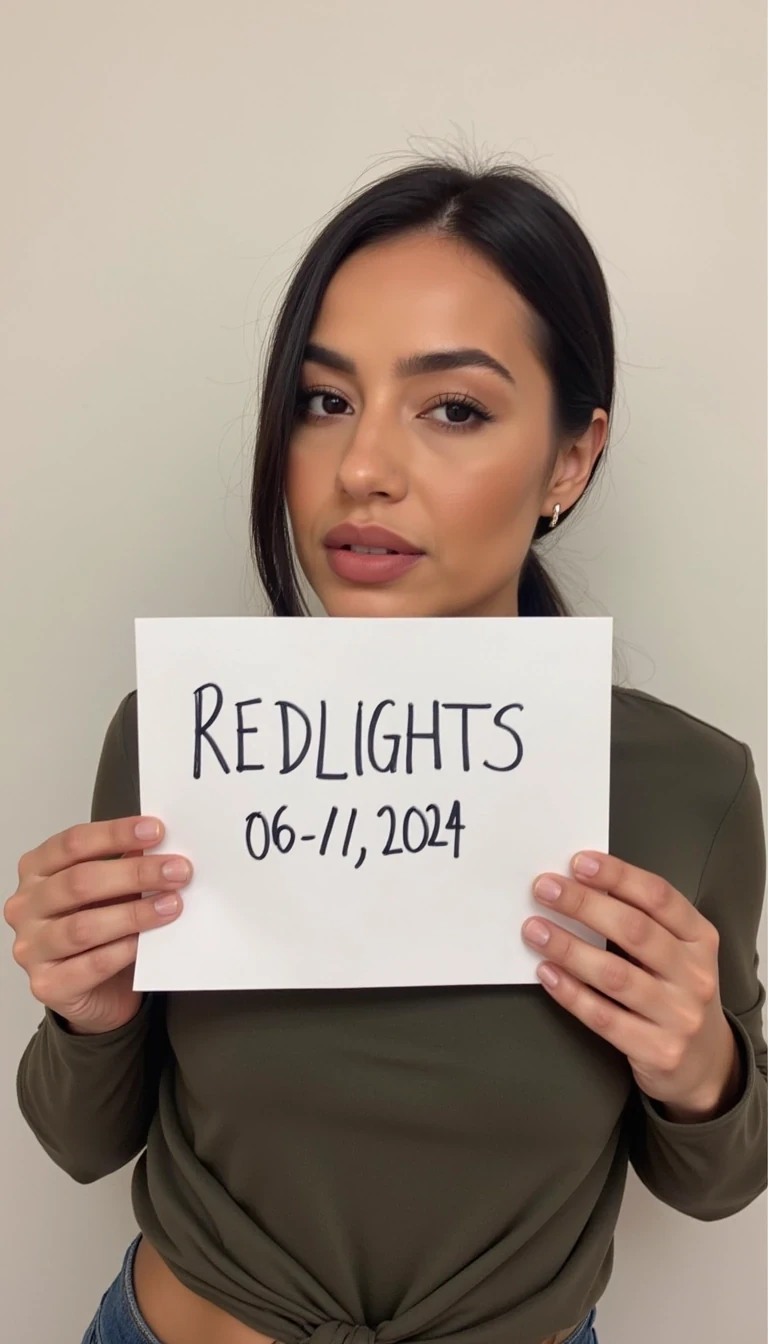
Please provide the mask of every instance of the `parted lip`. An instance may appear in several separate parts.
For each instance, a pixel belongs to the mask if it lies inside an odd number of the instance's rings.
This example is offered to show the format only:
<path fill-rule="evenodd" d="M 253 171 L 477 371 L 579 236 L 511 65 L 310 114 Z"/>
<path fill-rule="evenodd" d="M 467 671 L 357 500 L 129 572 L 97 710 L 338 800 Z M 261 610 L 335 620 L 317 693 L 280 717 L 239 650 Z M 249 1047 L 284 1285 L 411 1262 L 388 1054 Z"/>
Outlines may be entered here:
<path fill-rule="evenodd" d="M 396 533 L 377 525 L 356 525 L 349 523 L 344 523 L 330 530 L 324 539 L 324 545 L 330 549 L 339 549 L 349 546 L 359 546 L 384 548 L 402 554 L 413 555 L 424 554 L 421 549 L 414 546 Z"/>

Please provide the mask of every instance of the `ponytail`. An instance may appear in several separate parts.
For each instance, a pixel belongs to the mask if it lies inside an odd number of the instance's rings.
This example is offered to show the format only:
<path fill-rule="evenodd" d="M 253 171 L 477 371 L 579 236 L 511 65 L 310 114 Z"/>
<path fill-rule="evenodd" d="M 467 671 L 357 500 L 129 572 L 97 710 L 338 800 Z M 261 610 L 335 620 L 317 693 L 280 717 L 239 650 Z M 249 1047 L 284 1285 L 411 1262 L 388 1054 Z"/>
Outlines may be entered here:
<path fill-rule="evenodd" d="M 550 575 L 539 555 L 531 548 L 528 553 L 521 572 L 518 593 L 518 616 L 566 616 L 570 615 L 567 605 L 554 580 Z"/>

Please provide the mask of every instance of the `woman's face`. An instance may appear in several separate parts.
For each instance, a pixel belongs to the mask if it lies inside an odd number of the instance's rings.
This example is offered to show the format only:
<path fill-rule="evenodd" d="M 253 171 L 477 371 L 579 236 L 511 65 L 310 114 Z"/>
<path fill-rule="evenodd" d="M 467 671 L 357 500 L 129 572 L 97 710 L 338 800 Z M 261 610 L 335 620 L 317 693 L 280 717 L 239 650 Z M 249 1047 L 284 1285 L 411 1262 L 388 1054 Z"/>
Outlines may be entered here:
<path fill-rule="evenodd" d="M 289 447 L 286 497 L 299 563 L 329 616 L 516 615 L 519 574 L 540 514 L 550 515 L 557 501 L 565 511 L 580 496 L 605 439 L 606 413 L 597 411 L 589 430 L 576 442 L 553 442 L 551 384 L 533 346 L 530 310 L 510 284 L 484 259 L 460 243 L 437 235 L 413 234 L 374 244 L 348 257 L 328 285 L 307 350 L 302 376 L 302 403 Z M 351 547 L 373 547 L 372 554 Z"/>

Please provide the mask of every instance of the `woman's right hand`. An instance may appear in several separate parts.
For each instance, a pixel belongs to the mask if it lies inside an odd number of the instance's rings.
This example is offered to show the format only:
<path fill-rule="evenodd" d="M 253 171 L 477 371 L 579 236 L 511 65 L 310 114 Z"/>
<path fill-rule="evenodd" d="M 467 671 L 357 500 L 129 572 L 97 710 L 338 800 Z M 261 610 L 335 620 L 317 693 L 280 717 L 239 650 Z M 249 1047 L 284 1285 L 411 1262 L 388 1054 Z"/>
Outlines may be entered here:
<path fill-rule="evenodd" d="M 139 1011 L 144 995 L 131 987 L 139 933 L 167 924 L 177 918 L 183 907 L 179 888 L 189 881 L 193 868 L 186 858 L 167 854 L 145 857 L 142 851 L 159 843 L 165 833 L 163 823 L 153 818 L 134 817 L 72 825 L 22 856 L 18 864 L 19 885 L 4 905 L 4 916 L 16 935 L 13 948 L 14 959 L 27 973 L 34 998 L 66 1020 L 73 1033 L 98 1034 L 123 1026 Z M 162 869 L 171 862 L 186 864 L 186 873 L 165 875 Z M 139 895 L 144 892 L 159 893 L 149 900 Z M 173 907 L 161 908 L 171 897 Z"/>

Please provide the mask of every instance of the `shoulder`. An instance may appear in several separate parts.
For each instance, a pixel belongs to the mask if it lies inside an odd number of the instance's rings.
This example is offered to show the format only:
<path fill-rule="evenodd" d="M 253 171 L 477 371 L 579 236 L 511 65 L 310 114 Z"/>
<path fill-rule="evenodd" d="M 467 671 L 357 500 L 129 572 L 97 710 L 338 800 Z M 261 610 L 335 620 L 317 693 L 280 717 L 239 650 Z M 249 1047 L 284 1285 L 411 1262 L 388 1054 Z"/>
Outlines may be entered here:
<path fill-rule="evenodd" d="M 713 840 L 747 779 L 755 773 L 750 750 L 745 744 L 718 727 L 647 692 L 616 686 L 612 687 L 610 817 L 611 851 L 640 866 L 663 874 L 680 889 L 694 894 Z"/>
<path fill-rule="evenodd" d="M 120 702 L 109 726 L 108 733 L 114 732 L 119 748 L 132 772 L 138 777 L 138 740 L 137 717 L 137 693 L 135 689 L 126 694 Z"/>
<path fill-rule="evenodd" d="M 134 689 L 124 696 L 114 712 L 104 734 L 92 797 L 91 820 L 96 820 L 140 814 L 140 801 L 137 719 L 137 695 Z"/>
<path fill-rule="evenodd" d="M 724 795 L 733 796 L 744 777 L 749 753 L 743 742 L 716 726 L 679 707 L 643 691 L 626 687 L 612 686 L 612 739 L 619 751 L 634 757 L 652 757 L 657 768 L 670 769 L 675 762 L 689 773 L 692 768 L 702 768 L 716 775 L 718 786 Z"/>
<path fill-rule="evenodd" d="M 137 740 L 137 693 L 135 689 L 126 694 L 118 707 L 117 714 L 120 715 L 123 736 L 126 741 L 130 739 Z"/>

